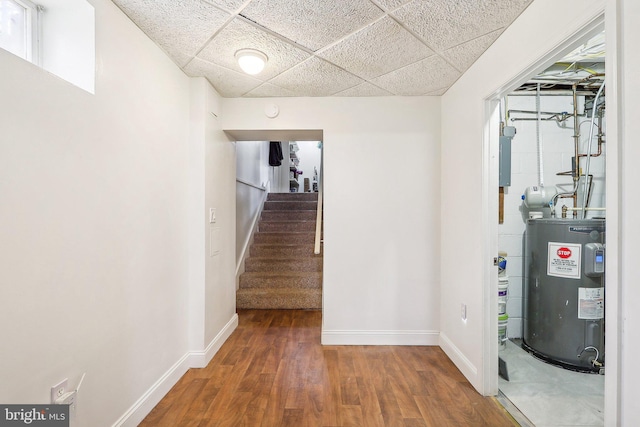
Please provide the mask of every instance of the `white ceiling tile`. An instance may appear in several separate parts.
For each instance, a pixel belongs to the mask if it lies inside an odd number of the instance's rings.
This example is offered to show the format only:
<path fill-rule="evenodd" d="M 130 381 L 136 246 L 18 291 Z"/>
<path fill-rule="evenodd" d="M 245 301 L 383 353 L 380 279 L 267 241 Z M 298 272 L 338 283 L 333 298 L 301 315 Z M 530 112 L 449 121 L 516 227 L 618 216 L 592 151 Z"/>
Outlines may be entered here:
<path fill-rule="evenodd" d="M 265 83 L 250 91 L 243 97 L 252 97 L 256 98 L 265 97 L 293 97 L 297 94 L 288 90 L 277 86 L 270 83 Z"/>
<path fill-rule="evenodd" d="M 310 54 L 254 26 L 236 18 L 219 33 L 203 50 L 197 57 L 237 71 L 242 72 L 235 58 L 235 53 L 240 49 L 247 48 L 256 49 L 266 54 L 268 58 L 265 68 L 260 74 L 253 77 L 265 81 L 279 74 L 287 69 L 308 58 Z"/>
<path fill-rule="evenodd" d="M 119 6 L 143 31 L 182 66 L 187 62 L 183 59 L 192 57 L 216 31 L 218 31 L 231 15 L 216 8 L 209 4 L 199 0 L 185 0 L 181 1 L 165 0 L 114 0 L 115 4 Z"/>
<path fill-rule="evenodd" d="M 387 10 L 387 11 L 391 11 L 413 0 L 373 0 L 383 8 Z"/>
<path fill-rule="evenodd" d="M 188 74 L 205 76 L 223 96 L 385 96 L 387 91 L 393 95 L 437 95 L 444 92 L 533 0 L 204 0 L 113 0 L 130 18 Z M 266 68 L 256 79 L 239 71 L 234 55 L 240 48 L 254 48 L 264 52 L 269 58 Z"/>
<path fill-rule="evenodd" d="M 499 36 L 504 29 L 500 29 L 444 51 L 442 54 L 446 59 L 460 71 L 464 71 L 472 65 L 475 61 Z"/>
<path fill-rule="evenodd" d="M 204 0 L 207 2 L 217 6 L 231 13 L 237 12 L 240 8 L 247 0 Z"/>
<path fill-rule="evenodd" d="M 297 96 L 329 96 L 362 83 L 362 80 L 331 64 L 317 57 L 313 57 L 308 60 L 276 77 L 270 81 L 272 83 L 296 93 Z"/>
<path fill-rule="evenodd" d="M 372 24 L 325 50 L 318 52 L 318 55 L 363 78 L 370 79 L 387 73 L 393 70 L 418 61 L 432 55 L 433 51 L 427 47 L 410 33 L 388 16 Z"/>
<path fill-rule="evenodd" d="M 439 51 L 452 47 L 509 25 L 532 0 L 465 0 L 453 1 L 431 0 L 415 0 L 393 12 L 394 16 L 418 34 L 432 48 Z"/>
<path fill-rule="evenodd" d="M 419 62 L 389 73 L 372 80 L 373 83 L 397 95 L 421 95 L 426 94 L 450 85 L 462 74 L 456 70 L 443 59 L 438 56 L 433 56 Z"/>
<path fill-rule="evenodd" d="M 391 96 L 391 93 L 372 84 L 367 82 L 361 84 L 337 93 L 333 96 L 352 97 L 360 97 L 383 96 Z"/>
<path fill-rule="evenodd" d="M 193 77 L 206 77 L 222 97 L 239 97 L 259 86 L 262 82 L 243 73 L 239 73 L 229 69 L 195 58 L 184 68 L 185 73 Z"/>
<path fill-rule="evenodd" d="M 334 42 L 383 16 L 384 12 L 368 0 L 351 0 L 329 1 L 307 0 L 254 0 L 242 11 L 241 15 L 293 41 L 314 51 L 326 45 Z"/>

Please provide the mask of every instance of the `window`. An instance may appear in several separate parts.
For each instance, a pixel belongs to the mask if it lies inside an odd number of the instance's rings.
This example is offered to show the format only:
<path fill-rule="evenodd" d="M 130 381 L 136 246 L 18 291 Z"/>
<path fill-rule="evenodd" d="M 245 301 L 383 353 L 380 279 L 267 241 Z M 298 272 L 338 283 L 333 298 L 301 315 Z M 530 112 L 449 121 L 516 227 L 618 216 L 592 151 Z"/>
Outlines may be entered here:
<path fill-rule="evenodd" d="M 29 0 L 0 0 L 0 49 L 4 49 L 91 93 L 95 93 L 95 12 L 93 6 L 86 0 L 37 0 L 37 5 Z"/>
<path fill-rule="evenodd" d="M 36 63 L 38 63 L 38 7 L 28 0 L 0 0 L 0 47 L 26 60 Z"/>

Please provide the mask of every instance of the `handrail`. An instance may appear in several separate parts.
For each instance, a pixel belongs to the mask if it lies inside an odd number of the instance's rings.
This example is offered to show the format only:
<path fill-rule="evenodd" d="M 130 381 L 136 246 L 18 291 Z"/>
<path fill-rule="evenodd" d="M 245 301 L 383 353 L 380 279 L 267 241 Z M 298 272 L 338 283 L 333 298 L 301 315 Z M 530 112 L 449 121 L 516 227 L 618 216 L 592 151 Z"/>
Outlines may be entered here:
<path fill-rule="evenodd" d="M 266 187 L 262 186 L 259 186 L 255 184 L 251 183 L 248 182 L 238 178 L 236 178 L 236 182 L 258 189 L 264 191 L 266 191 Z"/>
<path fill-rule="evenodd" d="M 322 149 L 321 151 L 320 164 L 320 168 L 318 180 L 318 196 L 317 207 L 316 220 L 315 235 L 314 254 L 318 255 L 321 251 L 322 235 L 322 226 L 323 204 L 323 160 Z"/>

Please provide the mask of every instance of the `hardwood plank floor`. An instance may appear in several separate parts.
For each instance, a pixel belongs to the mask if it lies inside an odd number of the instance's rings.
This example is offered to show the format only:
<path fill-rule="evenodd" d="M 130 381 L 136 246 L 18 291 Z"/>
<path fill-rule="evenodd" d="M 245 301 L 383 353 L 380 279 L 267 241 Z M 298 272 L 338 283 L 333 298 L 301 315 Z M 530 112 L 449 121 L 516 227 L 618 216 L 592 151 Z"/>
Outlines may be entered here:
<path fill-rule="evenodd" d="M 478 394 L 440 348 L 416 346 L 320 346 L 321 312 L 290 310 L 241 310 L 239 314 L 239 326 L 205 369 L 190 369 L 145 419 L 140 425 L 152 427 L 174 426 L 319 427 L 354 426 L 363 427 L 425 427 L 466 426 L 509 427 L 518 425 L 495 400 Z"/>

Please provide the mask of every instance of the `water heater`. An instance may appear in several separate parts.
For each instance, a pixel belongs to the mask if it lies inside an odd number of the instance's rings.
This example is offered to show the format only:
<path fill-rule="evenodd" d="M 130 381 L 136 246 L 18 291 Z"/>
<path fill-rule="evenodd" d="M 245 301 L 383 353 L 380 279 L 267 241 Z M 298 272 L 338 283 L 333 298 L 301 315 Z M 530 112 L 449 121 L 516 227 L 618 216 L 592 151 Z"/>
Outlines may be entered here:
<path fill-rule="evenodd" d="M 576 371 L 603 372 L 605 352 L 604 345 L 604 313 L 605 219 L 588 219 L 582 220 L 545 218 L 527 220 L 525 239 L 524 323 L 523 348 L 547 361 Z"/>

